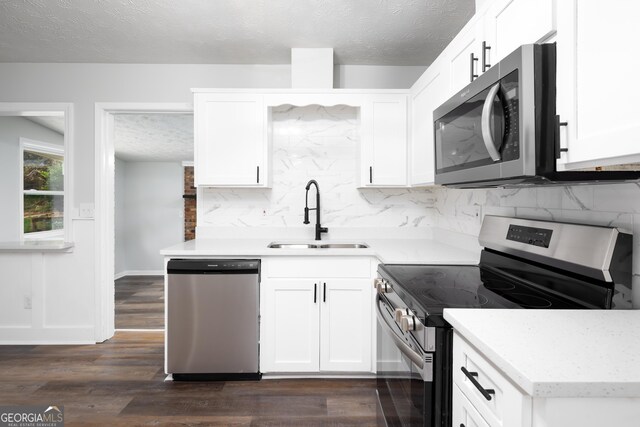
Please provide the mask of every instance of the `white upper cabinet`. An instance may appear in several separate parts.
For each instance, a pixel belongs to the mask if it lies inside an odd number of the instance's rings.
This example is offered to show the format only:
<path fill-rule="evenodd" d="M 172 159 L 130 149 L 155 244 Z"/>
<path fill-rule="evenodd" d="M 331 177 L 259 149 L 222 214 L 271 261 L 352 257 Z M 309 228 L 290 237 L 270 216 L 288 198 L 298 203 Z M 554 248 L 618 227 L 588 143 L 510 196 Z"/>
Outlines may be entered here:
<path fill-rule="evenodd" d="M 636 82 L 640 68 L 640 57 L 637 52 L 640 35 L 640 2 L 627 0 L 614 0 L 603 2 L 592 0 L 557 0 L 557 111 L 561 122 L 567 122 L 560 130 L 561 147 L 567 149 L 558 163 L 558 168 L 573 169 L 587 167 L 639 162 L 640 157 L 640 86 Z"/>
<path fill-rule="evenodd" d="M 482 45 L 478 46 L 478 51 L 480 58 L 480 71 L 484 72 L 491 65 L 495 64 L 523 44 L 544 42 L 556 32 L 555 19 L 554 0 L 497 0 L 488 7 L 482 18 L 484 30 L 483 40 L 487 48 L 484 53 L 484 65 L 482 62 L 483 58 Z"/>
<path fill-rule="evenodd" d="M 360 181 L 362 187 L 407 186 L 407 95 L 401 94 L 364 95 L 360 112 L 361 126 Z"/>
<path fill-rule="evenodd" d="M 460 90 L 470 83 L 474 77 L 480 75 L 481 67 L 479 56 L 482 42 L 483 30 L 482 22 L 474 16 L 469 22 L 453 40 L 448 46 L 443 53 L 444 59 L 447 64 L 448 72 L 450 81 L 449 86 L 449 94 L 452 95 Z"/>
<path fill-rule="evenodd" d="M 267 110 L 264 106 L 262 94 L 222 93 L 195 93 L 194 97 L 195 179 L 195 186 L 226 186 L 265 187 L 269 186 L 268 157 L 269 159 L 268 138 L 266 126 Z"/>
<path fill-rule="evenodd" d="M 410 182 L 411 186 L 432 185 L 434 182 L 435 167 L 434 156 L 434 142 L 433 111 L 445 100 L 448 93 L 449 85 L 448 74 L 443 62 L 437 59 L 413 86 L 410 93 L 411 105 L 410 111 L 411 135 L 410 164 Z"/>

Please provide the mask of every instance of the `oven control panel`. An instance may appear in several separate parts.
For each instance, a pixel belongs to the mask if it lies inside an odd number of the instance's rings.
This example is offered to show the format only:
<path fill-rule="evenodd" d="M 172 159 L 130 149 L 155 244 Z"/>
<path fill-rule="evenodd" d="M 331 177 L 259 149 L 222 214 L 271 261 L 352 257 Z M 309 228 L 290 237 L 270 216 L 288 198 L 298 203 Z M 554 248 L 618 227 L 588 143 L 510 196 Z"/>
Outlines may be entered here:
<path fill-rule="evenodd" d="M 510 224 L 508 230 L 506 239 L 509 240 L 532 245 L 541 247 L 548 248 L 550 243 L 553 230 L 540 228 L 537 228 Z"/>

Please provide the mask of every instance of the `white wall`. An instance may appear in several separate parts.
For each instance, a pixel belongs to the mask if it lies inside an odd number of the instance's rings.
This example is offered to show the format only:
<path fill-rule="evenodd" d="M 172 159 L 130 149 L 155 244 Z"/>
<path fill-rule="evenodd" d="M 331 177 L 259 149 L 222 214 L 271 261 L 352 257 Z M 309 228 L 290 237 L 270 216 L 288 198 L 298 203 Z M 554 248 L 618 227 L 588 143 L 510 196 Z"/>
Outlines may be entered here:
<path fill-rule="evenodd" d="M 117 262 L 115 274 L 125 273 L 130 274 L 161 273 L 163 269 L 163 258 L 159 253 L 160 249 L 183 242 L 183 169 L 180 162 L 124 162 L 118 159 L 116 167 L 116 258 Z"/>
<path fill-rule="evenodd" d="M 624 231 L 634 234 L 633 285 L 633 292 L 616 296 L 627 301 L 632 300 L 635 306 L 640 308 L 640 183 L 628 184 L 590 185 L 508 189 L 467 190 L 440 188 L 435 191 L 437 201 L 432 209 L 437 227 L 478 236 L 481 222 L 474 216 L 478 206 L 484 214 L 490 214 L 535 219 L 570 222 L 615 227 L 619 227 Z"/>
<path fill-rule="evenodd" d="M 115 183 L 114 187 L 115 193 L 115 200 L 114 204 L 115 210 L 114 220 L 115 224 L 115 245 L 114 274 L 116 275 L 127 270 L 126 261 L 126 248 L 125 243 L 126 239 L 125 208 L 126 170 L 126 162 L 117 158 L 115 160 Z"/>
<path fill-rule="evenodd" d="M 64 145 L 64 137 L 60 134 L 23 117 L 7 116 L 0 116 L 0 241 L 19 241 L 19 226 L 20 216 L 18 210 L 21 184 L 19 180 L 19 158 L 20 154 L 19 143 L 21 137 L 62 146 Z"/>
<path fill-rule="evenodd" d="M 74 202 L 78 203 L 93 202 L 94 168 L 94 102 L 192 102 L 191 88 L 202 87 L 237 88 L 291 88 L 290 65 L 201 65 L 155 64 L 46 64 L 6 63 L 0 65 L 0 90 L 2 101 L 29 102 L 73 102 L 75 118 L 75 173 L 76 181 Z M 361 66 L 339 66 L 344 77 L 338 82 L 345 88 L 361 87 L 362 82 L 366 82 L 372 88 L 409 88 L 417 79 L 425 67 Z"/>
<path fill-rule="evenodd" d="M 249 88 L 290 88 L 290 65 L 240 65 L 68 64 L 0 63 L 0 92 L 3 102 L 68 102 L 74 104 L 74 204 L 94 203 L 95 137 L 95 102 L 142 102 L 175 103 L 192 102 L 191 88 L 202 87 Z M 31 328 L 0 328 L 0 343 L 21 338 L 22 342 L 67 342 L 90 341 L 102 333 L 92 330 L 96 318 L 103 315 L 96 310 L 94 294 L 96 288 L 93 262 L 95 249 L 92 243 L 95 231 L 93 221 L 75 218 L 72 227 L 74 241 L 78 242 L 72 254 L 33 254 L 45 260 L 41 277 L 51 278 L 48 285 L 51 289 L 61 289 L 60 295 L 73 295 L 62 300 L 50 292 L 45 293 L 40 280 L 33 288 L 33 299 L 41 304 L 41 308 L 51 314 L 50 323 L 63 326 L 54 330 L 44 328 L 38 312 L 32 311 Z M 369 82 L 372 88 L 409 88 L 421 73 L 421 67 L 404 67 L 342 66 L 343 76 L 339 81 L 342 87 L 359 87 L 359 82 Z M 20 287 L 30 273 L 20 265 L 9 261 L 14 255 L 2 253 L 0 263 L 9 267 L 5 275 L 13 275 L 17 280 L 2 281 L 3 292 L 20 300 L 23 291 Z M 48 271 L 61 265 L 73 269 L 66 277 L 58 276 L 58 271 Z M 90 323 L 87 327 L 85 310 L 89 310 Z M 3 319 L 6 323 L 10 326 L 12 319 Z M 61 264 L 52 264 L 47 260 L 55 260 Z"/>
<path fill-rule="evenodd" d="M 430 221 L 426 207 L 435 205 L 435 197 L 430 191 L 422 189 L 358 189 L 357 160 L 360 127 L 357 108 L 345 106 L 326 107 L 316 106 L 300 107 L 282 106 L 272 109 L 273 184 L 271 189 L 245 189 L 205 188 L 198 203 L 197 237 L 210 234 L 206 227 L 307 227 L 309 239 L 314 237 L 315 211 L 310 212 L 310 225 L 303 225 L 303 216 L 305 204 L 305 185 L 311 179 L 315 179 L 319 184 L 321 195 L 321 223 L 329 228 L 329 239 L 335 227 L 393 227 L 411 228 L 428 226 Z M 315 188 L 309 191 L 309 207 L 315 207 Z"/>

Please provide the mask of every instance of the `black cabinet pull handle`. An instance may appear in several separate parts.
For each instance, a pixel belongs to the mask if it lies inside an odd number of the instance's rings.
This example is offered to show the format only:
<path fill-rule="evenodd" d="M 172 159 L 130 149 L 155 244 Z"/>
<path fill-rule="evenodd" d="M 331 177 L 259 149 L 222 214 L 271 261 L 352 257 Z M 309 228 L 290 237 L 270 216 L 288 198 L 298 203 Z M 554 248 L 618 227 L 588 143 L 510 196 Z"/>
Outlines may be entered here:
<path fill-rule="evenodd" d="M 486 389 L 480 385 L 476 378 L 479 374 L 476 372 L 469 372 L 465 367 L 461 367 L 462 371 L 465 375 L 480 392 L 484 397 L 488 401 L 492 400 L 492 394 L 495 394 L 495 390 L 491 389 Z"/>
<path fill-rule="evenodd" d="M 482 44 L 482 72 L 484 72 L 491 67 L 491 65 L 487 63 L 487 51 L 491 49 L 491 47 L 485 42 L 487 41 L 483 41 Z"/>
<path fill-rule="evenodd" d="M 317 283 L 314 283 L 314 304 L 317 303 Z"/>
<path fill-rule="evenodd" d="M 462 423 L 461 422 L 460 427 L 464 427 L 466 426 Z"/>
<path fill-rule="evenodd" d="M 474 65 L 477 60 L 478 62 L 478 58 L 475 57 L 474 53 L 471 53 L 470 56 L 470 80 L 472 83 L 476 77 L 477 79 L 478 75 L 474 73 L 474 69 L 475 69 Z"/>
<path fill-rule="evenodd" d="M 255 182 L 260 183 L 260 169 L 258 165 L 257 168 L 257 181 Z"/>
<path fill-rule="evenodd" d="M 369 182 L 372 183 L 372 166 L 370 166 L 369 171 Z"/>
<path fill-rule="evenodd" d="M 326 302 L 326 283 L 323 283 L 323 302 L 327 303 Z"/>
<path fill-rule="evenodd" d="M 555 119 L 554 135 L 555 149 L 555 158 L 558 159 L 561 157 L 561 152 L 566 152 L 569 150 L 566 148 L 561 148 L 560 139 L 560 127 L 569 125 L 567 122 L 560 122 L 560 116 L 556 114 Z"/>

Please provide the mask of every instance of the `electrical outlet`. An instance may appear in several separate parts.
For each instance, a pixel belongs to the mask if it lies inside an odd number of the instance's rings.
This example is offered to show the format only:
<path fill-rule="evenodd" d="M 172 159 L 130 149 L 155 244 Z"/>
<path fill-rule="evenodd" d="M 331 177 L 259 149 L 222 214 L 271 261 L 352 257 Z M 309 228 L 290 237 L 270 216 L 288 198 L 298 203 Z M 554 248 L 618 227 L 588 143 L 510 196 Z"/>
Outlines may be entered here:
<path fill-rule="evenodd" d="M 23 305 L 24 305 L 24 309 L 32 309 L 32 300 L 30 296 L 24 296 Z"/>
<path fill-rule="evenodd" d="M 95 208 L 93 203 L 80 203 L 79 208 L 79 217 L 82 218 L 93 218 L 95 213 L 94 212 Z"/>

